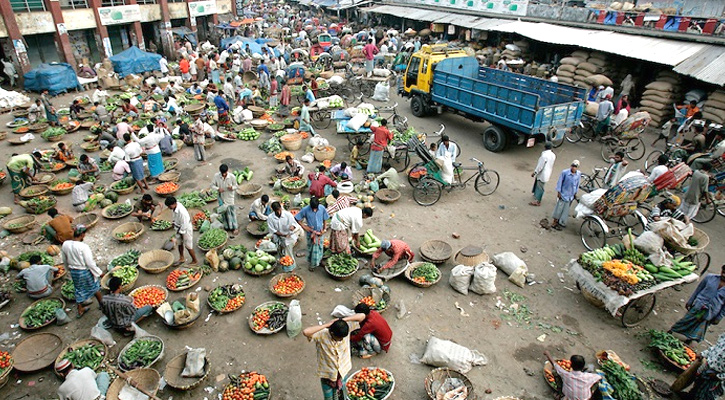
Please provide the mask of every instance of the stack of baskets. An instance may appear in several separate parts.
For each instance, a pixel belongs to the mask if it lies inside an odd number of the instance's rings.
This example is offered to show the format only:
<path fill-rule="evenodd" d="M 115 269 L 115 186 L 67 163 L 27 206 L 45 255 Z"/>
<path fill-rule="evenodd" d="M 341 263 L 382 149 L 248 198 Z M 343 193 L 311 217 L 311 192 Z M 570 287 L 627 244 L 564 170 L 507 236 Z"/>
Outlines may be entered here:
<path fill-rule="evenodd" d="M 455 255 L 454 260 L 457 265 L 475 266 L 485 262 L 490 262 L 490 259 L 488 255 L 482 248 L 475 246 L 467 246 L 458 251 Z"/>
<path fill-rule="evenodd" d="M 157 274 L 163 272 L 171 266 L 175 260 L 173 253 L 160 249 L 157 249 L 148 251 L 140 255 L 138 262 L 139 268 L 143 269 L 146 272 L 152 274 Z"/>
<path fill-rule="evenodd" d="M 452 249 L 451 245 L 444 241 L 440 240 L 428 240 L 421 245 L 420 250 L 420 254 L 423 259 L 434 264 L 441 264 L 447 261 L 452 256 Z"/>

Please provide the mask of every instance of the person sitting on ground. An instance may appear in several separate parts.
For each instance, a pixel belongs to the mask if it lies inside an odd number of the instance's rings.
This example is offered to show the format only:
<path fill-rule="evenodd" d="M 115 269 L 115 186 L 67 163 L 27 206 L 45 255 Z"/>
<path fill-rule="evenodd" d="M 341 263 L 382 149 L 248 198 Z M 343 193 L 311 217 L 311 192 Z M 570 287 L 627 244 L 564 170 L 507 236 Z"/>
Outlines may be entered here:
<path fill-rule="evenodd" d="M 153 220 L 152 216 L 156 209 L 156 205 L 153 201 L 152 195 L 148 194 L 144 194 L 141 199 L 136 202 L 132 211 L 131 216 L 136 218 L 140 221 L 149 220 Z"/>
<path fill-rule="evenodd" d="M 371 264 L 376 272 L 391 268 L 396 265 L 399 260 L 404 256 L 407 258 L 408 263 L 413 262 L 414 258 L 414 253 L 407 244 L 401 240 L 394 239 L 390 240 L 382 240 L 381 244 L 377 251 L 372 256 Z M 384 251 L 390 258 L 386 264 L 382 265 L 376 265 L 376 261 Z"/>
<path fill-rule="evenodd" d="M 579 355 L 573 355 L 570 357 L 571 371 L 564 370 L 551 356 L 547 350 L 544 354 L 557 373 L 561 377 L 562 383 L 559 389 L 561 393 L 558 394 L 560 399 L 573 400 L 589 400 L 592 396 L 593 386 L 601 380 L 601 376 L 593 373 L 584 372 L 585 366 L 585 360 L 583 356 Z"/>
<path fill-rule="evenodd" d="M 253 201 L 250 207 L 250 211 L 248 215 L 250 221 L 266 221 L 271 213 L 270 200 L 268 195 L 265 194 Z"/>
<path fill-rule="evenodd" d="M 314 196 L 319 198 L 325 196 L 327 191 L 331 192 L 332 188 L 337 187 L 337 183 L 332 180 L 325 174 L 326 168 L 323 166 L 319 166 L 317 172 L 308 174 L 308 177 L 310 184 L 309 192 L 311 196 Z"/>
<path fill-rule="evenodd" d="M 79 119 L 78 115 L 85 110 L 78 99 L 74 99 L 69 109 L 69 112 L 71 119 Z"/>
<path fill-rule="evenodd" d="M 360 357 L 364 359 L 369 358 L 381 353 L 383 351 L 388 352 L 391 344 L 393 333 L 389 325 L 377 310 L 371 310 L 369 306 L 363 303 L 359 303 L 354 310 L 356 314 L 348 318 L 349 321 L 356 321 L 360 323 L 360 328 L 351 332 L 350 341 L 352 350 Z"/>
<path fill-rule="evenodd" d="M 353 179 L 352 170 L 345 161 L 335 165 L 330 169 L 330 173 L 333 178 L 337 180 L 347 181 Z"/>
<path fill-rule="evenodd" d="M 79 369 L 74 369 L 72 364 L 68 359 L 64 359 L 55 364 L 55 369 L 58 375 L 66 379 L 58 388 L 57 392 L 60 400 L 93 400 L 103 398 L 110 384 L 110 378 L 107 372 L 96 373 L 93 369 L 86 367 Z"/>
<path fill-rule="evenodd" d="M 100 170 L 95 160 L 86 154 L 82 154 L 79 159 L 78 168 L 78 172 L 83 176 L 91 176 L 96 177 L 100 174 Z"/>
<path fill-rule="evenodd" d="M 22 270 L 16 275 L 16 280 L 24 279 L 28 296 L 33 299 L 39 299 L 51 295 L 53 291 L 52 283 L 54 272 L 58 271 L 58 268 L 48 265 L 40 264 L 42 260 L 40 255 L 34 254 L 29 259 L 31 266 Z"/>
<path fill-rule="evenodd" d="M 109 279 L 108 285 L 110 293 L 102 297 L 101 306 L 104 315 L 108 318 L 108 322 L 111 327 L 121 332 L 125 335 L 130 335 L 134 332 L 132 324 L 138 322 L 142 319 L 152 314 L 153 308 L 150 304 L 137 309 L 133 303 L 133 298 L 122 293 L 122 279 L 118 277 L 114 276 Z"/>
<path fill-rule="evenodd" d="M 94 102 L 95 108 L 94 113 L 95 119 L 102 123 L 109 123 L 111 120 L 111 116 L 104 105 L 98 102 Z"/>
<path fill-rule="evenodd" d="M 89 79 L 91 79 L 97 76 L 97 74 L 94 70 L 94 69 L 87 65 L 81 64 L 79 64 L 79 67 L 78 76 Z"/>
<path fill-rule="evenodd" d="M 671 218 L 690 224 L 690 219 L 680 211 L 678 209 L 681 203 L 681 199 L 675 195 L 670 195 L 662 201 L 653 207 L 647 219 L 647 226 L 649 229 L 649 224 L 660 221 L 663 218 Z"/>
<path fill-rule="evenodd" d="M 292 177 L 303 177 L 305 169 L 301 162 L 290 155 L 285 156 L 285 172 Z"/>
<path fill-rule="evenodd" d="M 69 146 L 68 146 L 63 142 L 58 142 L 58 150 L 54 153 L 53 158 L 59 161 L 64 162 L 72 160 L 74 157 L 73 153 Z"/>
<path fill-rule="evenodd" d="M 132 173 L 129 164 L 125 159 L 119 159 L 115 164 L 112 170 L 112 178 L 114 182 L 125 178 Z"/>
<path fill-rule="evenodd" d="M 43 226 L 43 234 L 50 242 L 54 243 L 61 244 L 67 240 L 71 240 L 73 237 L 73 224 L 72 226 L 73 219 L 66 215 L 59 214 L 58 210 L 54 207 L 48 210 L 48 214 L 52 219 Z"/>
<path fill-rule="evenodd" d="M 76 212 L 84 212 L 89 205 L 90 197 L 93 191 L 94 184 L 91 182 L 86 182 L 82 177 L 76 184 L 71 193 L 72 201 L 72 205 Z"/>
<path fill-rule="evenodd" d="M 130 116 L 136 117 L 139 113 L 137 108 L 132 104 L 130 99 L 124 99 L 124 101 L 121 106 L 124 113 Z"/>

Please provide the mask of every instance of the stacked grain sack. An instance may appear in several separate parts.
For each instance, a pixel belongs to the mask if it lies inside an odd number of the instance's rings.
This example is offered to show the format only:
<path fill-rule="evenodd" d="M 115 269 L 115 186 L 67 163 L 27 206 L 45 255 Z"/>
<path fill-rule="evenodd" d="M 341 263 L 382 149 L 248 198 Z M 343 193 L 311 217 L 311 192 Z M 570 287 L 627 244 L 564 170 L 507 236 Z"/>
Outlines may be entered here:
<path fill-rule="evenodd" d="M 709 95 L 702 108 L 703 112 L 703 118 L 721 124 L 725 123 L 725 90 L 719 89 Z"/>
<path fill-rule="evenodd" d="M 650 125 L 654 127 L 659 127 L 674 116 L 674 112 L 673 103 L 679 103 L 681 95 L 680 87 L 681 87 L 680 77 L 675 73 L 671 71 L 663 71 L 658 74 L 656 80 L 646 85 L 640 104 L 640 111 L 647 111 L 650 115 L 652 119 Z"/>
<path fill-rule="evenodd" d="M 585 87 L 613 86 L 612 80 L 606 75 L 610 70 L 607 66 L 607 57 L 604 53 L 592 52 L 587 59 L 587 61 L 578 65 L 577 72 L 577 76 L 575 76 L 575 82 L 579 81 L 578 85 Z"/>
<path fill-rule="evenodd" d="M 578 65 L 586 61 L 589 55 L 586 51 L 576 51 L 571 55 L 560 60 L 560 65 L 556 72 L 557 77 L 559 82 L 569 84 L 575 84 L 575 77 Z"/>

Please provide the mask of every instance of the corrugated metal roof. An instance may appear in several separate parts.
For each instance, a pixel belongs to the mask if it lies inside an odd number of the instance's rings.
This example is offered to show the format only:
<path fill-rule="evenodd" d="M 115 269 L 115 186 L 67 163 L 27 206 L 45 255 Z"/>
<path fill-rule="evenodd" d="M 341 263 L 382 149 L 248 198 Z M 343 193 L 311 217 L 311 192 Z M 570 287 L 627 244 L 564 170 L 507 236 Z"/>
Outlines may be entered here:
<path fill-rule="evenodd" d="M 722 86 L 725 86 L 725 47 L 719 46 L 708 46 L 697 53 L 681 63 L 675 66 L 673 70 L 681 74 L 690 76 L 700 80 Z"/>
<path fill-rule="evenodd" d="M 511 23 L 511 21 L 507 20 L 491 18 L 485 18 L 478 22 L 471 28 L 482 30 L 490 30 L 495 27 L 505 24 Z"/>

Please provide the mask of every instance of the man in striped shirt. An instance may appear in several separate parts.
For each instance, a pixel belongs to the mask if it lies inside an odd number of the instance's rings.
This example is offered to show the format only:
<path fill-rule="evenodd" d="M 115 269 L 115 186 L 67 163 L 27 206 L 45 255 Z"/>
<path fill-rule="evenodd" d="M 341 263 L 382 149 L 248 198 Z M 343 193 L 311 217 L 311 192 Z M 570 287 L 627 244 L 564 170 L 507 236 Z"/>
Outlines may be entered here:
<path fill-rule="evenodd" d="M 647 219 L 648 230 L 651 223 L 659 221 L 663 218 L 670 218 L 682 221 L 682 222 L 689 223 L 689 218 L 678 209 L 681 203 L 680 197 L 674 195 L 670 195 L 658 204 L 653 207 Z"/>
<path fill-rule="evenodd" d="M 564 370 L 551 356 L 547 350 L 544 354 L 554 368 L 557 374 L 561 377 L 562 383 L 561 388 L 564 400 L 589 400 L 592 396 L 592 387 L 602 379 L 599 375 L 592 373 L 584 372 L 585 360 L 583 356 L 579 355 L 574 355 L 570 358 L 571 366 L 571 371 Z"/>
<path fill-rule="evenodd" d="M 351 206 L 357 202 L 357 200 L 347 195 L 341 196 L 340 192 L 336 189 L 333 189 L 331 195 L 335 202 L 327 207 L 327 213 L 331 216 L 338 211 Z M 327 198 L 327 203 L 330 204 L 330 195 Z"/>
<path fill-rule="evenodd" d="M 350 328 L 347 321 L 350 317 L 345 320 L 337 319 L 322 325 L 317 325 L 306 328 L 302 332 L 309 340 L 315 343 L 317 350 L 317 374 L 321 381 L 324 400 L 342 399 L 342 392 L 343 380 L 352 368 L 349 337 Z"/>

